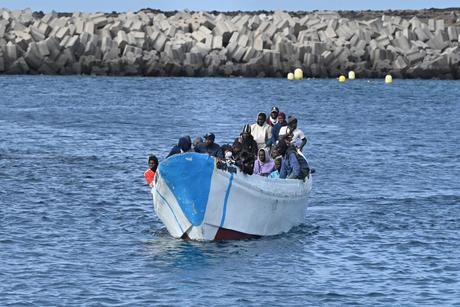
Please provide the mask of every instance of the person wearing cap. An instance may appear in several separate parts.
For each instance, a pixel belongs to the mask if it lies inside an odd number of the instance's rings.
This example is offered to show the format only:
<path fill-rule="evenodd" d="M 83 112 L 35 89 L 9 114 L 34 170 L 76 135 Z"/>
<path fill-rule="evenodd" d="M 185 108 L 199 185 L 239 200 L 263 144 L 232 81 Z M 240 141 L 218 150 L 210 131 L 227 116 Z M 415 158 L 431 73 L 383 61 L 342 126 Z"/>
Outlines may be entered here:
<path fill-rule="evenodd" d="M 268 147 L 270 147 L 272 142 L 272 127 L 268 124 L 266 123 L 267 117 L 265 113 L 261 112 L 257 115 L 257 119 L 256 123 L 251 125 L 251 133 L 258 146 L 258 150 Z"/>
<path fill-rule="evenodd" d="M 158 165 L 158 158 L 154 155 L 150 155 L 148 159 L 148 163 L 149 167 L 144 173 L 144 176 L 148 185 L 151 187 L 153 187 L 154 183 L 154 179 L 156 174 L 156 172 Z"/>
<path fill-rule="evenodd" d="M 224 159 L 222 151 L 220 147 L 217 143 L 213 142 L 215 141 L 215 136 L 213 133 L 209 133 L 204 136 L 204 143 L 199 144 L 195 147 L 195 151 L 201 153 L 210 154 L 208 155 L 221 159 Z"/>
<path fill-rule="evenodd" d="M 276 144 L 279 138 L 280 129 L 283 127 L 287 126 L 286 117 L 285 113 L 281 112 L 278 114 L 277 123 L 273 126 L 272 131 L 272 144 Z"/>
<path fill-rule="evenodd" d="M 304 146 L 307 142 L 307 137 L 306 139 L 305 135 L 302 130 L 297 127 L 298 120 L 294 117 L 296 116 L 288 116 L 287 126 L 281 128 L 279 133 L 279 137 L 286 135 L 288 131 L 288 127 L 292 134 L 290 137 L 291 137 L 291 144 L 296 146 L 296 147 L 302 151 Z"/>
<path fill-rule="evenodd" d="M 268 117 L 267 122 L 271 127 L 272 127 L 278 123 L 279 108 L 275 106 L 273 106 L 271 110 L 270 116 Z"/>

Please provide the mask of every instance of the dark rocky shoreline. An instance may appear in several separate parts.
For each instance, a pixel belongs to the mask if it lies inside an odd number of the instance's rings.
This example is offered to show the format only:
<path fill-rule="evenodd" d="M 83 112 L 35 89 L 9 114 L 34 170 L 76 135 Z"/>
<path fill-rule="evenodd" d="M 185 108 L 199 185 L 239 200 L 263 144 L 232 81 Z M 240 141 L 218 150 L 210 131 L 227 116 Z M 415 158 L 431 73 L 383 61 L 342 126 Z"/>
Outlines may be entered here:
<path fill-rule="evenodd" d="M 333 11 L 294 12 L 270 11 L 240 12 L 202 12 L 180 11 L 165 12 L 149 9 L 144 9 L 134 13 L 45 13 L 28 10 L 14 11 L 0 9 L 0 74 L 78 74 L 123 76 L 127 75 L 156 76 L 217 76 L 284 77 L 296 68 L 302 68 L 306 77 L 336 77 L 351 70 L 355 71 L 358 77 L 381 77 L 387 74 L 400 78 L 425 78 L 460 79 L 460 8 L 438 9 L 387 11 Z"/>

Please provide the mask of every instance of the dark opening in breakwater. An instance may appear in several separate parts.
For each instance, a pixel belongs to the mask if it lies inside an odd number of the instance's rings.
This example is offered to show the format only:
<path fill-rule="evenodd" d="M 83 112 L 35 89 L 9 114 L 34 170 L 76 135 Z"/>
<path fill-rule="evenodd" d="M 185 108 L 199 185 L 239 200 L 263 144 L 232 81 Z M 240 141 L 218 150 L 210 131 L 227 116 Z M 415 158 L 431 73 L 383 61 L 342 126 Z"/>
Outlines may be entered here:
<path fill-rule="evenodd" d="M 297 68 L 303 69 L 305 76 L 318 77 L 334 77 L 353 69 L 359 77 L 381 77 L 389 73 L 400 78 L 431 78 L 460 79 L 460 8 L 391 11 L 325 11 L 303 12 L 266 11 L 248 12 L 197 12 L 183 11 L 163 12 L 151 9 L 125 13 L 52 13 L 33 12 L 29 9 L 18 11 L 0 10 L 0 74 L 70 74 L 172 76 L 218 76 L 285 77 L 287 73 Z"/>

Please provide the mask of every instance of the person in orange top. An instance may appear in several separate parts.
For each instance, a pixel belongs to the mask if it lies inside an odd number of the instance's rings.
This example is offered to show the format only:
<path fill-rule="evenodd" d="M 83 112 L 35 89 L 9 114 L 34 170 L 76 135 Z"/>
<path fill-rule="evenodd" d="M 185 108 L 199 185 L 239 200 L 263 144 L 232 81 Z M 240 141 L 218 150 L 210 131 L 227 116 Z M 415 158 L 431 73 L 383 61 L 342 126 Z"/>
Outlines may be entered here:
<path fill-rule="evenodd" d="M 154 155 L 150 155 L 148 160 L 149 168 L 144 172 L 144 176 L 148 185 L 151 187 L 153 187 L 154 183 L 154 179 L 158 165 L 158 160 L 156 156 Z"/>

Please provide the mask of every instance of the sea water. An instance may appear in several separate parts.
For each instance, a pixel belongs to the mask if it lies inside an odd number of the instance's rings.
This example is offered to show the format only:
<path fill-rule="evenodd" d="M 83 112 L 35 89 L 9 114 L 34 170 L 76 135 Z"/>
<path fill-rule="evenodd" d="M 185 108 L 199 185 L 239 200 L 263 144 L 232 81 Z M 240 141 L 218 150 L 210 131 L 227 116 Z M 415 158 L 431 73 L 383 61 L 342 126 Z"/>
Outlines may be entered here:
<path fill-rule="evenodd" d="M 448 305 L 460 304 L 460 81 L 395 80 L 389 85 L 380 80 L 354 80 L 342 84 L 334 80 L 305 80 L 296 82 L 277 79 L 205 78 L 136 78 L 32 76 L 1 76 L 0 81 L 0 305 L 114 305 L 118 306 L 163 305 L 317 305 L 321 304 Z M 309 141 L 304 151 L 315 170 L 313 189 L 304 223 L 286 234 L 249 241 L 199 243 L 173 239 L 155 215 L 149 190 L 143 177 L 148 155 L 153 153 L 163 158 L 182 135 L 200 136 L 213 131 L 219 144 L 231 143 L 245 124 L 255 122 L 258 112 L 268 112 L 274 105 L 290 116 L 295 114 Z"/>

